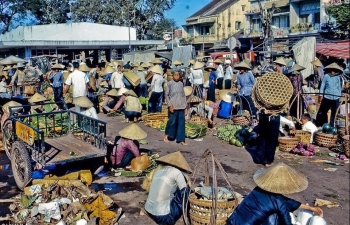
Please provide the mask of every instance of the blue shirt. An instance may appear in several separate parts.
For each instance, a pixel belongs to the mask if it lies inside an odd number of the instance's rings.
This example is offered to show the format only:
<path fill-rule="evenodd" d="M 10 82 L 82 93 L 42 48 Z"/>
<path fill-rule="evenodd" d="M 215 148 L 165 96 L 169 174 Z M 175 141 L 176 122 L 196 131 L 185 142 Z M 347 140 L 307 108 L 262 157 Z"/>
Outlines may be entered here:
<path fill-rule="evenodd" d="M 64 73 L 60 72 L 55 73 L 57 74 L 51 73 L 49 76 L 50 81 L 52 81 L 53 85 L 53 87 L 62 87 L 64 82 L 63 74 Z"/>
<path fill-rule="evenodd" d="M 212 70 L 209 76 L 209 85 L 215 84 L 215 80 L 217 79 L 217 74 L 213 71 Z M 214 79 L 214 83 L 213 81 Z"/>
<path fill-rule="evenodd" d="M 340 76 L 336 75 L 335 76 L 331 76 L 328 74 L 326 74 L 323 79 L 321 85 L 319 92 L 324 97 L 330 100 L 336 100 L 340 98 L 341 94 L 342 87 L 341 86 L 341 80 Z M 326 95 L 328 94 L 333 94 L 331 95 Z M 332 96 L 332 95 L 336 95 L 337 96 Z"/>
<path fill-rule="evenodd" d="M 251 92 L 253 87 L 255 83 L 255 79 L 251 71 L 248 71 L 244 74 L 240 74 L 239 72 L 237 76 L 237 80 L 239 91 L 238 95 L 245 96 L 251 95 Z"/>
<path fill-rule="evenodd" d="M 105 78 L 106 81 L 109 81 L 111 79 L 112 73 L 108 73 Z"/>
<path fill-rule="evenodd" d="M 251 225 L 262 224 L 268 220 L 271 221 L 271 216 L 279 215 L 276 219 L 282 223 L 268 223 L 271 224 L 277 224 L 292 225 L 291 218 L 289 213 L 294 211 L 300 207 L 301 203 L 292 199 L 286 197 L 280 194 L 271 193 L 263 190 L 257 186 L 253 191 L 248 194 L 238 206 L 231 216 L 227 220 L 227 225 Z"/>

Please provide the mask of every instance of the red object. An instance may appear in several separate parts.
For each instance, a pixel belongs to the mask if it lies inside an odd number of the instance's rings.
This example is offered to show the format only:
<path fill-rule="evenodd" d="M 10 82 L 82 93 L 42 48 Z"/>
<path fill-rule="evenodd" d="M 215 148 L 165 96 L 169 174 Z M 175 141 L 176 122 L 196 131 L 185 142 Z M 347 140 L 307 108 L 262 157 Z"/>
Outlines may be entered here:
<path fill-rule="evenodd" d="M 330 43 L 317 43 L 316 46 L 316 51 L 317 53 L 322 55 L 334 57 L 339 58 L 343 58 L 350 59 L 350 54 L 349 56 L 350 49 L 349 44 L 350 46 L 350 41 L 348 40 L 343 40 L 345 41 L 341 41 Z"/>

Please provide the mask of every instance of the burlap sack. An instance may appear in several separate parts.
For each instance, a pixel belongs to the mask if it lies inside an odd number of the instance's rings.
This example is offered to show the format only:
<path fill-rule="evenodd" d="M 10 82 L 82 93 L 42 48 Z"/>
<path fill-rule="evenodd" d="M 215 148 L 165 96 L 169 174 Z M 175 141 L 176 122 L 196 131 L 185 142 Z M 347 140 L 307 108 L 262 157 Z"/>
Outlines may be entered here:
<path fill-rule="evenodd" d="M 131 169 L 133 172 L 137 172 L 142 171 L 149 167 L 150 163 L 149 157 L 145 154 L 146 155 L 142 155 L 135 158 L 131 161 Z"/>

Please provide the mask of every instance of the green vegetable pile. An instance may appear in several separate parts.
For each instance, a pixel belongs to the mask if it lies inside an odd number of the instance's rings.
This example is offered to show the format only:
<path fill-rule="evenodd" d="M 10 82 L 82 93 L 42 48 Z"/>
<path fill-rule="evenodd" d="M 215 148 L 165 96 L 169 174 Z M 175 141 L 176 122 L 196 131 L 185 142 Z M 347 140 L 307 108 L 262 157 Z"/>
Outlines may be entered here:
<path fill-rule="evenodd" d="M 185 136 L 188 138 L 193 139 L 205 136 L 207 131 L 207 127 L 203 125 L 199 124 L 191 123 L 186 123 L 185 128 Z"/>
<path fill-rule="evenodd" d="M 222 140 L 229 143 L 229 144 L 234 145 L 238 147 L 242 147 L 248 145 L 252 145 L 256 144 L 257 137 L 257 133 L 253 132 L 251 128 L 239 125 L 226 125 L 218 128 L 217 133 L 217 137 Z"/>

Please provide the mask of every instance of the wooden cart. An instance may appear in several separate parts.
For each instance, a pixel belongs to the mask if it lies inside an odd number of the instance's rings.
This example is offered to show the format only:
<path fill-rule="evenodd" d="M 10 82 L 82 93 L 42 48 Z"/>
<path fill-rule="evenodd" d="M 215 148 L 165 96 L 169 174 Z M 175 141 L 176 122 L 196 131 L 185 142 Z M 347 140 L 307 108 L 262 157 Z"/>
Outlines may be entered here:
<path fill-rule="evenodd" d="M 28 115 L 18 115 L 11 113 L 10 117 L 6 120 L 2 129 L 3 135 L 3 142 L 5 150 L 11 162 L 13 173 L 17 186 L 22 189 L 30 182 L 32 174 L 33 164 L 37 163 L 43 166 L 53 164 L 57 164 L 97 157 L 105 156 L 106 152 L 106 145 L 105 141 L 106 133 L 106 122 L 69 110 L 63 110 L 44 113 Z"/>

